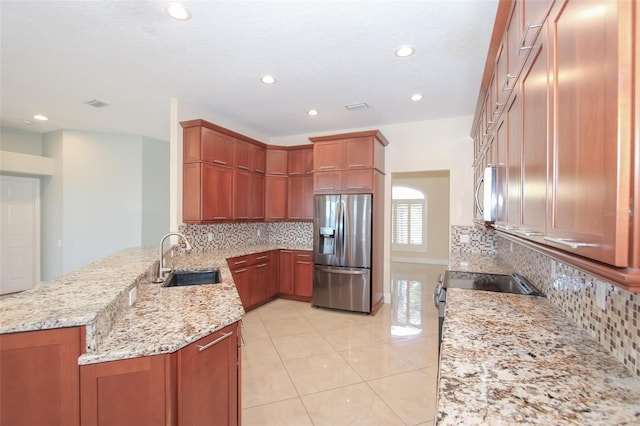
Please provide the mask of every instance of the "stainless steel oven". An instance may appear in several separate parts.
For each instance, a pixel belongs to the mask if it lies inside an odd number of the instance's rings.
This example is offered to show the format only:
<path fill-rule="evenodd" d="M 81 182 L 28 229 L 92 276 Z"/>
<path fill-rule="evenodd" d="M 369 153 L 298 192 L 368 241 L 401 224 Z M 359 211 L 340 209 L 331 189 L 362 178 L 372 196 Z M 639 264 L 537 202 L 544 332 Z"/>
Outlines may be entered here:
<path fill-rule="evenodd" d="M 439 313 L 439 346 L 442 340 L 442 333 L 445 316 L 446 294 L 448 288 L 460 288 L 464 289 L 488 291 L 493 292 L 518 294 L 536 296 L 543 296 L 543 294 L 523 277 L 515 273 L 508 275 L 467 272 L 450 271 L 446 271 L 444 275 L 440 274 L 433 295 L 433 301 Z"/>

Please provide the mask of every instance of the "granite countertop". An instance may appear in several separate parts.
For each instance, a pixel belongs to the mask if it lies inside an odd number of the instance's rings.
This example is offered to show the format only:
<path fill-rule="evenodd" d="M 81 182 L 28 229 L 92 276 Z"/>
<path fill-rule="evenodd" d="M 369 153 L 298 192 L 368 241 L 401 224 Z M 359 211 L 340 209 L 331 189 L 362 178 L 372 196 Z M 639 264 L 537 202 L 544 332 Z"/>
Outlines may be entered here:
<path fill-rule="evenodd" d="M 511 274 L 513 271 L 513 267 L 501 258 L 496 255 L 481 254 L 475 253 L 450 253 L 450 256 L 448 268 L 449 271 L 462 272 L 491 273 L 489 274 Z"/>
<path fill-rule="evenodd" d="M 0 300 L 0 333 L 7 333 L 77 326 L 86 326 L 87 345 L 86 352 L 79 359 L 79 364 L 85 364 L 173 352 L 213 332 L 241 319 L 244 311 L 226 262 L 227 258 L 283 248 L 305 250 L 310 247 L 261 245 L 240 247 L 212 252 L 189 253 L 174 257 L 175 270 L 220 268 L 222 280 L 221 284 L 166 288 L 152 282 L 157 266 L 157 247 L 133 248 L 127 249 L 27 291 Z M 137 300 L 133 306 L 128 305 L 129 290 L 137 287 Z"/>
<path fill-rule="evenodd" d="M 587 334 L 544 298 L 461 289 L 448 289 L 445 318 L 440 358 L 437 425 L 497 425 L 501 424 L 588 425 L 615 424 L 640 424 L 640 379 L 634 376 Z"/>

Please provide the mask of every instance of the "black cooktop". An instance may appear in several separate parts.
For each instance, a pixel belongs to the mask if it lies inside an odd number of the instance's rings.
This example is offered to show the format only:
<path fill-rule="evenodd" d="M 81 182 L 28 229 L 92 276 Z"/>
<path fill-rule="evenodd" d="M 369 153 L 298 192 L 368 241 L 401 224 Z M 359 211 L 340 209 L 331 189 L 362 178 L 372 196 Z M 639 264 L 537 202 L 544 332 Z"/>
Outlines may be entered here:
<path fill-rule="evenodd" d="M 447 271 L 445 274 L 443 288 L 455 288 L 481 290 L 495 292 L 519 294 L 542 296 L 543 294 L 524 278 L 519 275 L 514 273 L 510 275 Z"/>

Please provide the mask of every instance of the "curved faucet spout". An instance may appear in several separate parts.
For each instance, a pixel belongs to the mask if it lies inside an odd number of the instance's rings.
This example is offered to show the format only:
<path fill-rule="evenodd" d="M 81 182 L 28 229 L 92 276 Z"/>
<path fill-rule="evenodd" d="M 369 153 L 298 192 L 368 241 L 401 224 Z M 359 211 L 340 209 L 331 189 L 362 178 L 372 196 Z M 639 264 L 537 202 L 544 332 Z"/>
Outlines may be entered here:
<path fill-rule="evenodd" d="M 163 249 L 164 241 L 169 237 L 173 235 L 180 237 L 184 241 L 185 245 L 185 251 L 190 252 L 192 248 L 186 237 L 182 234 L 178 232 L 169 232 L 160 239 L 158 255 L 158 259 L 159 263 L 158 268 L 158 274 L 156 278 L 153 282 L 158 283 L 162 283 L 164 280 L 164 276 L 163 276 L 165 272 L 171 272 L 173 268 L 165 268 L 163 258 Z"/>

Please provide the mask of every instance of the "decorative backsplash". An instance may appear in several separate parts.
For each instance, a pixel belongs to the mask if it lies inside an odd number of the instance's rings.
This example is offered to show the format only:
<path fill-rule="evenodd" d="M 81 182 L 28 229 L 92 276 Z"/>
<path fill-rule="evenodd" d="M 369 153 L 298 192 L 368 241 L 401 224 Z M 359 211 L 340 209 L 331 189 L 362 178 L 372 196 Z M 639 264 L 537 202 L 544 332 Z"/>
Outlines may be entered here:
<path fill-rule="evenodd" d="M 453 253 L 496 254 L 496 249 L 495 232 L 490 230 L 473 226 L 451 226 L 451 252 Z M 469 239 L 467 243 L 465 239 L 467 235 Z"/>
<path fill-rule="evenodd" d="M 514 267 L 515 271 L 524 276 L 544 293 L 549 300 L 584 329 L 630 371 L 640 377 L 640 330 L 637 317 L 640 313 L 640 295 L 629 292 L 542 254 L 497 236 L 497 254 Z M 606 292 L 605 311 L 598 307 L 596 296 L 596 284 L 599 280 Z"/>
<path fill-rule="evenodd" d="M 182 224 L 178 230 L 185 235 L 195 251 L 212 251 L 231 248 L 241 245 L 280 244 L 284 243 L 302 246 L 312 246 L 313 226 L 311 222 L 254 222 L 250 223 L 229 223 L 200 225 L 196 224 Z"/>

